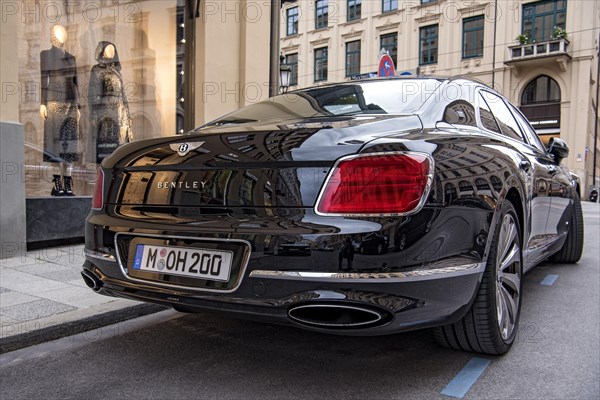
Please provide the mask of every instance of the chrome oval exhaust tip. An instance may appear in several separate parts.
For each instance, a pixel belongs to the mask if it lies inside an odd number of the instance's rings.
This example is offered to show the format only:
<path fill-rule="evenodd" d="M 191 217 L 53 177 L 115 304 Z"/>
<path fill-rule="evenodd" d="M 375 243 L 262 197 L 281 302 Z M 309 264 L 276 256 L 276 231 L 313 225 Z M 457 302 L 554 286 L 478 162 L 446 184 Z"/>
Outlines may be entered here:
<path fill-rule="evenodd" d="M 97 291 L 101 288 L 102 284 L 102 281 L 101 281 L 92 273 L 87 270 L 83 270 L 81 273 L 83 279 L 86 285 L 91 289 L 95 291 Z"/>
<path fill-rule="evenodd" d="M 293 307 L 288 311 L 289 318 L 299 323 L 315 327 L 335 329 L 361 328 L 383 323 L 387 315 L 382 311 L 376 311 L 370 308 L 355 305 L 339 304 L 306 304 Z"/>

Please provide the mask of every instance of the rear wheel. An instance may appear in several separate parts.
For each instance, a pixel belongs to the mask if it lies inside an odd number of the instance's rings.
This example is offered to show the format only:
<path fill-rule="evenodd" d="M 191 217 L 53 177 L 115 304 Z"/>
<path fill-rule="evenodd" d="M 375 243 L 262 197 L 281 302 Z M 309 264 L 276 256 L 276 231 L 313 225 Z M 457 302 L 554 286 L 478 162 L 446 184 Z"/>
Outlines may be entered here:
<path fill-rule="evenodd" d="M 565 242 L 562 248 L 550 258 L 552 262 L 559 263 L 576 263 L 581 258 L 583 247 L 584 238 L 583 215 L 580 199 L 577 193 L 575 193 L 573 203 L 573 212 L 569 221 L 569 228 Z"/>
<path fill-rule="evenodd" d="M 519 222 L 514 207 L 509 201 L 505 201 L 501 210 L 500 222 L 496 226 L 484 275 L 474 302 L 471 308 L 459 322 L 434 329 L 434 335 L 439 344 L 455 349 L 496 355 L 506 353 L 511 347 L 517 332 L 520 313 L 521 300 L 522 254 Z"/>

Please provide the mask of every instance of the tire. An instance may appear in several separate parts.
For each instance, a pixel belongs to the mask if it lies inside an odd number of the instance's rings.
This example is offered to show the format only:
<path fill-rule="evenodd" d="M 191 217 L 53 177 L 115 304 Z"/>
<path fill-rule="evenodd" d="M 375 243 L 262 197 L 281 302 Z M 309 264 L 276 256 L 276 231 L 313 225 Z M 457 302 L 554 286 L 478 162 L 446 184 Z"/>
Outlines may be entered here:
<path fill-rule="evenodd" d="M 476 297 L 470 309 L 462 319 L 456 323 L 440 327 L 434 329 L 434 335 L 438 343 L 443 346 L 455 349 L 494 355 L 504 354 L 509 350 L 513 343 L 517 333 L 520 314 L 522 291 L 522 253 L 519 221 L 515 209 L 509 201 L 505 201 L 502 207 L 499 221 L 496 225 L 486 266 Z"/>
<path fill-rule="evenodd" d="M 569 221 L 569 229 L 563 247 L 551 257 L 551 261 L 555 263 L 571 264 L 578 262 L 581 257 L 583 249 L 584 235 L 583 216 L 580 198 L 575 192 L 573 202 L 573 212 Z"/>

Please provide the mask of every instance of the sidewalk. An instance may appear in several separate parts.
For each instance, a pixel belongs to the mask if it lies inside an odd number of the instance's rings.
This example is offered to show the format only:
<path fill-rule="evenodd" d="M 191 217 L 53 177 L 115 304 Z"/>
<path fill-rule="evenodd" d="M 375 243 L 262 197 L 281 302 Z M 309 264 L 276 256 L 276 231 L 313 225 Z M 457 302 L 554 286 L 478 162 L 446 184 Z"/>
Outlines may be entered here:
<path fill-rule="evenodd" d="M 0 260 L 0 354 L 5 352 L 70 335 L 162 310 L 161 306 L 104 296 L 95 293 L 85 285 L 80 274 L 84 260 L 83 245 L 71 245 L 66 247 L 43 249 L 29 252 L 24 256 Z"/>

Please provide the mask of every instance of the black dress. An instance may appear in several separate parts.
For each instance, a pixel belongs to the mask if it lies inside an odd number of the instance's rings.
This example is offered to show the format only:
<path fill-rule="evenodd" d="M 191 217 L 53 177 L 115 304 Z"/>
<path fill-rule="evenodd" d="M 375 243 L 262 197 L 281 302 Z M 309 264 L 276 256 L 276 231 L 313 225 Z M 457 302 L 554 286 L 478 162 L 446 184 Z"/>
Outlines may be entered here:
<path fill-rule="evenodd" d="M 120 71 L 120 65 L 116 48 L 114 57 L 110 59 L 104 58 L 104 51 L 107 46 L 113 44 L 102 40 L 97 47 L 96 54 L 98 64 L 92 67 L 88 95 L 88 101 L 90 109 L 90 117 L 92 136 L 90 142 L 96 147 L 90 150 L 96 153 L 96 162 L 99 163 L 113 152 L 118 146 L 132 141 L 131 121 L 122 77 Z"/>
<path fill-rule="evenodd" d="M 79 161 L 79 152 L 78 148 L 79 142 L 79 99 L 76 62 L 74 56 L 60 48 L 54 46 L 49 50 L 45 50 L 40 53 L 41 79 L 41 104 L 46 106 L 47 116 L 44 123 L 44 162 L 56 162 L 56 158 L 51 155 L 58 156 L 67 162 Z"/>

